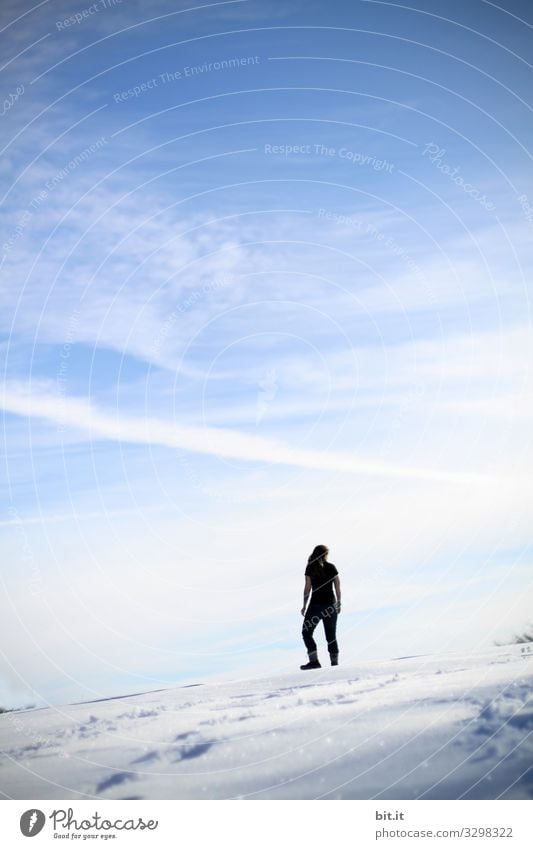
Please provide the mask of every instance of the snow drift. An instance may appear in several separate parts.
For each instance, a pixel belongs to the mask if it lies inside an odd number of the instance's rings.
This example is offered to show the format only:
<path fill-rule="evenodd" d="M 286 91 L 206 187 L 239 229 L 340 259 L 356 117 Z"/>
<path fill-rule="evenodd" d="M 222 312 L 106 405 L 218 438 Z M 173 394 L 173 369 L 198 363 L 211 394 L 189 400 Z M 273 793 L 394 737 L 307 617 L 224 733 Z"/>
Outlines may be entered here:
<path fill-rule="evenodd" d="M 0 787 L 7 798 L 54 799 L 282 798 L 287 799 L 524 799 L 533 797 L 533 647 L 514 645 L 464 654 L 454 653 L 387 660 L 232 682 L 209 682 L 77 704 L 0 715 Z"/>

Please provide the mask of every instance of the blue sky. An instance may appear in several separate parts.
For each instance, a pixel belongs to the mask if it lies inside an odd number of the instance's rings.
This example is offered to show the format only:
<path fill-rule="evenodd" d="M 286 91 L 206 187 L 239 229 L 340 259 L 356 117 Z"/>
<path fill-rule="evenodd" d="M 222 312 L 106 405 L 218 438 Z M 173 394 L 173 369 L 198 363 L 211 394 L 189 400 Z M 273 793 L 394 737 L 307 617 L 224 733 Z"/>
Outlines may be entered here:
<path fill-rule="evenodd" d="M 533 17 L 528 2 L 427 2 L 416 7 L 386 2 L 230 2 L 199 5 L 101 1 L 73 7 L 72 3 L 3 4 L 0 27 L 4 47 L 0 224 L 2 393 L 5 486 L 1 495 L 3 668 L 0 701 L 15 704 L 78 700 L 211 676 L 237 676 L 292 669 L 302 656 L 299 613 L 305 561 L 314 544 L 326 542 L 341 573 L 345 605 L 339 625 L 342 661 L 481 647 L 509 637 L 529 621 L 531 496 L 531 270 L 533 223 L 531 70 Z"/>

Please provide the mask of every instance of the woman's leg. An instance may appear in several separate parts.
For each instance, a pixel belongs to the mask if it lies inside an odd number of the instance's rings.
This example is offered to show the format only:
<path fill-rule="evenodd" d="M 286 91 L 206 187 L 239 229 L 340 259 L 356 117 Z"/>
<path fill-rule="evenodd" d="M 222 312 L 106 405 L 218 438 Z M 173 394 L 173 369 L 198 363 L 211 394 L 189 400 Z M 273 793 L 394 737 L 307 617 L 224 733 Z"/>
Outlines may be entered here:
<path fill-rule="evenodd" d="M 315 640 L 313 638 L 313 633 L 320 619 L 320 615 L 316 615 L 316 609 L 310 606 L 307 611 L 304 620 L 302 628 L 302 636 L 309 655 L 313 652 L 316 659 L 317 647 Z"/>
<path fill-rule="evenodd" d="M 328 650 L 331 656 L 336 658 L 338 655 L 338 645 L 336 636 L 337 613 L 333 607 L 328 607 L 323 613 L 323 619 L 325 635 L 328 646 Z"/>

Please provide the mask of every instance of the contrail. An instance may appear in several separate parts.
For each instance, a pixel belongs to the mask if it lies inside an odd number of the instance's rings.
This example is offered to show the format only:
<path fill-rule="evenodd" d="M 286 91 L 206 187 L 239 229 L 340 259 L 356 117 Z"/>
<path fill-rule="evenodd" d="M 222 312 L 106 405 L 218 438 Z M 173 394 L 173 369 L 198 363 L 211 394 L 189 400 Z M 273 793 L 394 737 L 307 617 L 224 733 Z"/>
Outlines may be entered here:
<path fill-rule="evenodd" d="M 39 418 L 53 422 L 62 427 L 69 426 L 86 432 L 90 438 L 111 440 L 138 444 L 153 444 L 231 459 L 267 462 L 274 464 L 350 474 L 427 480 L 460 484 L 487 484 L 494 479 L 480 474 L 405 466 L 360 458 L 350 453 L 296 449 L 282 441 L 251 435 L 235 430 L 211 427 L 196 427 L 179 425 L 153 418 L 138 418 L 110 413 L 97 408 L 84 399 L 39 393 L 30 394 L 7 384 L 2 392 L 1 405 L 5 411 L 19 415 Z"/>

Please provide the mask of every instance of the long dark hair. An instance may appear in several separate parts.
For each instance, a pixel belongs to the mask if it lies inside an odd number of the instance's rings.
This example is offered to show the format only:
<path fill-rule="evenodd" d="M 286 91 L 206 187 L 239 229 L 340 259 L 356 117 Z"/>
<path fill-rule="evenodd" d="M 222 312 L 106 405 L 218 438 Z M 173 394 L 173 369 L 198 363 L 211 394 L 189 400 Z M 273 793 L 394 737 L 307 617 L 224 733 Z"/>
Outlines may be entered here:
<path fill-rule="evenodd" d="M 308 559 L 308 566 L 312 566 L 312 572 L 314 575 L 318 575 L 322 574 L 322 569 L 326 561 L 326 556 L 329 552 L 328 546 L 323 545 L 316 545 Z"/>

